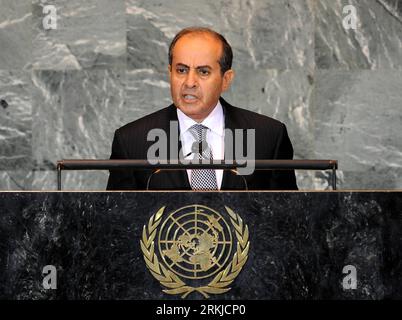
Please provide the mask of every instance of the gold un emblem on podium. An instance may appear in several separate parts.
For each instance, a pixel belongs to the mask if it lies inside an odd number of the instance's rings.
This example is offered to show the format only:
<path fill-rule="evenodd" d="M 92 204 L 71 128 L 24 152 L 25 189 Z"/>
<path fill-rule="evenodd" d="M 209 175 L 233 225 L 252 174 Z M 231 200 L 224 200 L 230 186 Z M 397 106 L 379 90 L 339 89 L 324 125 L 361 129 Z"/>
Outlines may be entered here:
<path fill-rule="evenodd" d="M 208 299 L 210 294 L 221 294 L 230 290 L 230 286 L 242 269 L 248 258 L 249 244 L 249 232 L 241 217 L 225 205 L 230 223 L 218 212 L 206 206 L 196 204 L 183 207 L 165 215 L 165 206 L 159 209 L 148 221 L 148 225 L 144 225 L 140 243 L 146 264 L 151 273 L 160 283 L 164 287 L 163 292 L 173 295 L 180 295 L 183 299 L 193 292 L 198 292 Z"/>

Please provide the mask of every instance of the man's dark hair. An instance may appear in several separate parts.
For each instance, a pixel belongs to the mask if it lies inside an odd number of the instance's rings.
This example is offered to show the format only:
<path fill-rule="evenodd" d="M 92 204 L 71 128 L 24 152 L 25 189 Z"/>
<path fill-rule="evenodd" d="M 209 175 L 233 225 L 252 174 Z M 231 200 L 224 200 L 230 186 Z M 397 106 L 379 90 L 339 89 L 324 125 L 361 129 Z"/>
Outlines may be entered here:
<path fill-rule="evenodd" d="M 173 55 L 173 50 L 175 45 L 180 38 L 188 34 L 208 34 L 214 37 L 221 42 L 222 46 L 222 54 L 218 62 L 219 63 L 222 75 L 227 71 L 231 69 L 232 65 L 233 55 L 232 48 L 226 40 L 222 35 L 208 28 L 204 27 L 187 27 L 189 28 L 182 29 L 174 38 L 171 43 L 169 47 L 169 65 L 172 65 Z"/>

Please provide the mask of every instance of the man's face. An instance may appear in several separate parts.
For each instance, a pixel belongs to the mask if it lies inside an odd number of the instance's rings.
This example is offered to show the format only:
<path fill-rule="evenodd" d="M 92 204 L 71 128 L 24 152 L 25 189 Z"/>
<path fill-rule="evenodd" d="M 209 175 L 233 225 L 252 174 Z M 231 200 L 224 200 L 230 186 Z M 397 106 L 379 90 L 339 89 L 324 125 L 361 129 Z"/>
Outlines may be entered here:
<path fill-rule="evenodd" d="M 199 123 L 206 118 L 216 105 L 222 92 L 228 89 L 233 78 L 234 74 L 232 70 L 228 70 L 223 76 L 218 62 L 222 53 L 222 46 L 219 40 L 208 34 L 188 34 L 179 39 L 175 45 L 173 51 L 172 65 L 169 66 L 171 93 L 174 104 L 184 113 Z"/>

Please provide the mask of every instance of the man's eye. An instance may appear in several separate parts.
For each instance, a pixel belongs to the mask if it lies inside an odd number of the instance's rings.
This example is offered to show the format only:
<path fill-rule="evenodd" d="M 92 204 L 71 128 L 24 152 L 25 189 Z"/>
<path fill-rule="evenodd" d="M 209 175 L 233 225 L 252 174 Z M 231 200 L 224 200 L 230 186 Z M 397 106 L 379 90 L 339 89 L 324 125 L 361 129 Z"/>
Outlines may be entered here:
<path fill-rule="evenodd" d="M 210 74 L 210 71 L 207 69 L 199 69 L 198 71 L 200 75 L 201 75 L 205 76 Z"/>
<path fill-rule="evenodd" d="M 179 74 L 183 74 L 188 70 L 185 68 L 178 68 L 176 69 Z"/>

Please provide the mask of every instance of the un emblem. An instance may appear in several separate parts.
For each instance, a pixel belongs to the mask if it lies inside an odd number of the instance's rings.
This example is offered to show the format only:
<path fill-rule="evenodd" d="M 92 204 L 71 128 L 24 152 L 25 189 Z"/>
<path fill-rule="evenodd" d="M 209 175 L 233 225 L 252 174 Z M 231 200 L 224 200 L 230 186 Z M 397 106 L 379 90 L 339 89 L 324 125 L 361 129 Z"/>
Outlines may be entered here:
<path fill-rule="evenodd" d="M 161 208 L 148 220 L 148 225 L 144 225 L 142 237 L 140 243 L 146 265 L 152 274 L 165 288 L 163 292 L 174 295 L 179 294 L 184 298 L 193 292 L 198 292 L 208 299 L 210 294 L 220 294 L 231 290 L 229 286 L 236 278 L 247 260 L 249 247 L 249 236 L 248 227 L 243 222 L 240 216 L 228 207 L 225 207 L 231 224 L 226 221 L 223 215 L 212 209 L 202 205 L 189 205 L 174 211 L 164 217 L 165 206 Z M 238 241 L 234 246 L 234 238 Z"/>

